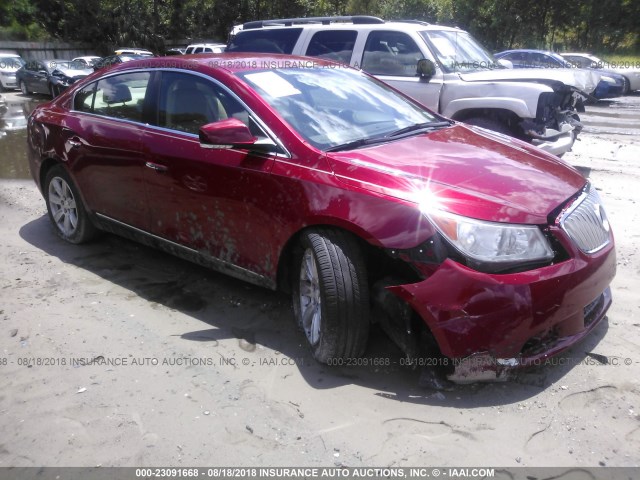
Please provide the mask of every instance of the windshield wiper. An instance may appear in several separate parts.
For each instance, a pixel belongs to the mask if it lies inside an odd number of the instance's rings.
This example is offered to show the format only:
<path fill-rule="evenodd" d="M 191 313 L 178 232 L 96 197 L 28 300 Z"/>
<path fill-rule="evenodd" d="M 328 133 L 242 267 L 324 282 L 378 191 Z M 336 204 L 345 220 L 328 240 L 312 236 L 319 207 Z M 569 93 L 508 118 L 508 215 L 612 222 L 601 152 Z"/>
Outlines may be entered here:
<path fill-rule="evenodd" d="M 413 133 L 421 131 L 428 131 L 446 127 L 451 126 L 451 122 L 447 121 L 443 121 L 439 122 L 432 122 L 420 123 L 408 126 L 387 134 L 385 138 L 401 136 L 406 134 Z"/>
<path fill-rule="evenodd" d="M 389 141 L 389 138 L 385 137 L 373 137 L 369 138 L 363 138 L 342 144 L 338 145 L 325 149 L 326 152 L 336 152 L 341 151 L 352 150 L 363 146 L 372 145 L 379 143 L 384 143 Z"/>
<path fill-rule="evenodd" d="M 379 136 L 359 139 L 325 149 L 326 152 L 336 152 L 356 149 L 365 146 L 388 142 L 399 137 L 406 136 L 417 132 L 430 131 L 441 128 L 447 127 L 453 124 L 449 121 L 442 121 L 440 122 L 430 122 L 415 124 L 392 132 L 383 136 Z"/>

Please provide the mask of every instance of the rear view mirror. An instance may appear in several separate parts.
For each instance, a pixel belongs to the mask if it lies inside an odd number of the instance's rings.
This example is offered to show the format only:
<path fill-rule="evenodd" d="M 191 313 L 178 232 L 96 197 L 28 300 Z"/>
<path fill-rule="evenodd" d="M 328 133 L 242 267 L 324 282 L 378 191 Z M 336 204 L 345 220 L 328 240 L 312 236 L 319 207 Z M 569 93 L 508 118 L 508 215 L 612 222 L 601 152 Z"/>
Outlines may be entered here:
<path fill-rule="evenodd" d="M 420 59 L 417 64 L 417 73 L 420 77 L 428 80 L 435 75 L 436 71 L 436 67 L 433 61 L 429 59 Z"/>
<path fill-rule="evenodd" d="M 513 69 L 513 64 L 511 61 L 504 59 L 499 59 L 498 58 L 497 63 L 504 67 L 511 69 Z"/>
<path fill-rule="evenodd" d="M 234 148 L 245 149 L 262 152 L 273 152 L 277 150 L 277 146 L 269 139 L 260 139 L 252 134 L 250 130 L 245 123 L 235 118 L 228 119 L 219 121 L 204 125 L 199 131 L 200 144 L 202 148 L 221 149 L 227 149 Z"/>

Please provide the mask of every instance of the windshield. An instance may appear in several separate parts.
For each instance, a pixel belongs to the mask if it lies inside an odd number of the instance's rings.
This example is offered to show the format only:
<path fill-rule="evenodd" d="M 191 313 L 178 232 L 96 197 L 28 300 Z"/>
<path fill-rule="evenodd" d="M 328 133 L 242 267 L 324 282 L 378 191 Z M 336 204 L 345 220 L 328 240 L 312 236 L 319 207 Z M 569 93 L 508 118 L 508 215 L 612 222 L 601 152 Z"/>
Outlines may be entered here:
<path fill-rule="evenodd" d="M 293 68 L 278 70 L 242 72 L 237 74 L 248 83 L 307 141 L 319 149 L 328 150 L 354 142 L 386 137 L 410 126 L 440 122 L 436 116 L 378 81 L 358 71 L 345 68 Z"/>
<path fill-rule="evenodd" d="M 493 56 L 484 49 L 472 36 L 465 32 L 459 31 L 437 31 L 427 30 L 420 33 L 436 56 L 441 66 L 445 72 L 466 72 L 470 71 L 491 69 L 503 67 L 496 62 Z"/>

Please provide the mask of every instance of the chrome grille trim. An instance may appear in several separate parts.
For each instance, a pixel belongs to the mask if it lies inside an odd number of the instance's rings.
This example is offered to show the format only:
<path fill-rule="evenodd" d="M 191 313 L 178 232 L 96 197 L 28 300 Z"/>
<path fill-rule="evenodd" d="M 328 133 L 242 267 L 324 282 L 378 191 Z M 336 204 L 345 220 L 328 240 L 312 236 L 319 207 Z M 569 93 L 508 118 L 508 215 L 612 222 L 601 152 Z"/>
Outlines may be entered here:
<path fill-rule="evenodd" d="M 588 183 L 581 194 L 567 210 L 560 216 L 559 225 L 575 243 L 582 252 L 589 254 L 595 253 L 603 248 L 610 243 L 611 239 L 610 226 L 600 198 L 595 188 Z"/>

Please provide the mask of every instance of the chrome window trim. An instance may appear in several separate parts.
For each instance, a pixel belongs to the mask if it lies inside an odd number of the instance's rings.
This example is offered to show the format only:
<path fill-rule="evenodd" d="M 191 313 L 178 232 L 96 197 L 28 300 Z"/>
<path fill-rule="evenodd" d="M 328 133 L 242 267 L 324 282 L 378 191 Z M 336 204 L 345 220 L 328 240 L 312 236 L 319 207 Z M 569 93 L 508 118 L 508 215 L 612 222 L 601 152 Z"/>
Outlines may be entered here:
<path fill-rule="evenodd" d="M 245 102 L 226 86 L 216 79 L 200 72 L 176 68 L 135 68 L 137 69 L 126 70 L 109 73 L 95 80 L 91 83 L 96 85 L 101 80 L 115 76 L 131 73 L 151 73 L 155 71 L 166 71 L 198 76 L 208 81 L 213 83 L 222 89 L 238 102 L 244 108 L 249 112 L 249 115 L 264 132 L 284 153 L 278 152 L 273 153 L 274 156 L 291 159 L 292 155 L 279 138 L 252 109 L 247 106 Z M 126 119 L 121 119 L 75 109 L 75 99 L 77 94 L 84 89 L 84 87 L 75 91 L 72 98 L 70 111 L 77 113 L 145 127 L 147 128 L 189 136 L 198 139 L 198 135 L 169 128 L 135 121 Z"/>

